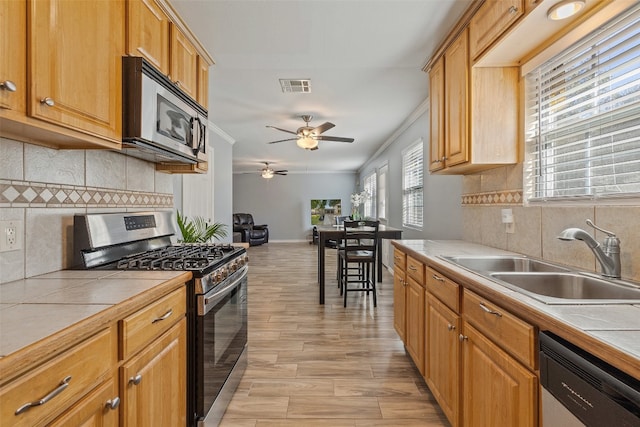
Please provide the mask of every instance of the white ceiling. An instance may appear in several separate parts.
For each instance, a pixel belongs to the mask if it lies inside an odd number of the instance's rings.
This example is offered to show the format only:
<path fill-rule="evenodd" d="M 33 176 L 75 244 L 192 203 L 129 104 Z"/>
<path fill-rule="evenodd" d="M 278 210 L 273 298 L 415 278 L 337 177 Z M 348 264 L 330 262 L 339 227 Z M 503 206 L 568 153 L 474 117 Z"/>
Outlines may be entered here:
<path fill-rule="evenodd" d="M 272 162 L 275 169 L 287 169 L 292 172 L 356 171 L 401 127 L 406 118 L 424 102 L 428 95 L 428 77 L 421 68 L 472 0 L 171 0 L 173 6 L 217 63 L 210 69 L 209 119 L 233 140 L 233 173 L 259 170 L 263 161 Z M 264 126 L 270 125 L 294 131 L 303 124 L 301 114 L 313 114 L 312 127 L 328 121 L 336 125 L 323 135 L 355 138 L 354 144 L 320 141 L 319 150 L 309 151 L 297 147 L 295 141 L 267 144 L 267 142 L 293 136 Z M 311 78 L 311 94 L 282 93 L 279 82 L 281 78 L 290 79 Z"/>

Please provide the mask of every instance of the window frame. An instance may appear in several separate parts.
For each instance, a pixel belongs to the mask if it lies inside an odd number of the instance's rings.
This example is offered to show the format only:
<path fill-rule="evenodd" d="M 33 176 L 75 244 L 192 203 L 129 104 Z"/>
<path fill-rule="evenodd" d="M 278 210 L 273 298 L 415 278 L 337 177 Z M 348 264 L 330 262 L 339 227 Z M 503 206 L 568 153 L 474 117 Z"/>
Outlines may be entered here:
<path fill-rule="evenodd" d="M 424 223 L 424 143 L 421 137 L 418 140 L 402 151 L 402 221 L 403 227 L 419 230 L 422 230 Z M 408 170 L 408 162 L 415 162 L 414 168 Z M 407 180 L 412 175 L 417 175 L 411 180 Z M 416 201 L 419 200 L 419 203 L 409 203 L 409 201 Z M 407 181 L 419 181 L 418 185 L 417 183 Z M 412 222 L 414 218 L 418 221 Z"/>
<path fill-rule="evenodd" d="M 368 192 L 369 197 L 363 202 L 363 214 L 365 218 L 377 218 L 377 172 L 378 171 L 374 170 L 363 178 L 363 190 Z"/>

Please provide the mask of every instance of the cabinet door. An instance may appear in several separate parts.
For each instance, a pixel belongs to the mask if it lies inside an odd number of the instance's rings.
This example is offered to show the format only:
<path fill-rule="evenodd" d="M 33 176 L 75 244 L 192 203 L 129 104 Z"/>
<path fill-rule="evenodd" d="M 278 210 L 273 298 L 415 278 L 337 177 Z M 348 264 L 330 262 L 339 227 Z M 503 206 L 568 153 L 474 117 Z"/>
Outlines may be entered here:
<path fill-rule="evenodd" d="M 86 396 L 79 402 L 50 424 L 50 427 L 82 426 L 85 427 L 118 427 L 119 400 L 116 382 L 111 378 Z"/>
<path fill-rule="evenodd" d="M 121 367 L 120 383 L 122 400 L 121 414 L 122 426 L 135 427 L 139 426 L 170 427 L 186 425 L 186 318 L 183 319 Z"/>
<path fill-rule="evenodd" d="M 470 53 L 472 58 L 475 59 L 487 48 L 503 34 L 511 25 L 524 15 L 524 0 L 487 0 L 474 15 L 470 22 Z"/>
<path fill-rule="evenodd" d="M 29 115 L 55 124 L 111 139 L 120 147 L 121 135 L 121 76 L 124 30 L 124 4 L 122 0 L 108 1 L 80 1 L 58 0 L 42 1 L 30 0 L 29 48 L 30 65 L 29 72 L 30 89 L 28 107 Z"/>
<path fill-rule="evenodd" d="M 468 28 L 466 28 L 444 53 L 445 81 L 445 157 L 447 167 L 467 162 L 469 158 L 469 81 Z"/>
<path fill-rule="evenodd" d="M 25 113 L 26 95 L 26 1 L 0 1 L 0 27 L 4 33 L 0 40 L 0 63 L 0 109 L 16 110 Z"/>
<path fill-rule="evenodd" d="M 463 322 L 462 340 L 463 378 L 463 403 L 462 420 L 464 426 L 479 426 L 510 427 L 514 426 L 531 427 L 538 425 L 538 384 L 537 377 L 504 352 L 477 330 L 467 323 Z"/>
<path fill-rule="evenodd" d="M 411 278 L 408 278 L 408 283 L 406 287 L 406 344 L 407 350 L 412 357 L 420 373 L 424 375 L 424 338 L 425 334 L 424 321 L 425 312 L 424 305 L 425 292 L 423 287 L 417 282 Z"/>
<path fill-rule="evenodd" d="M 169 20 L 167 16 L 154 0 L 128 0 L 127 15 L 127 54 L 134 56 L 142 56 L 165 75 L 169 73 Z"/>
<path fill-rule="evenodd" d="M 429 171 L 435 171 L 444 168 L 443 157 L 444 157 L 445 131 L 444 73 L 444 60 L 441 56 L 434 64 L 429 73 L 430 89 L 429 88 L 430 104 L 430 158 Z"/>
<path fill-rule="evenodd" d="M 197 99 L 198 54 L 195 47 L 179 28 L 171 24 L 171 45 L 170 78 L 184 91 L 194 99 Z"/>
<path fill-rule="evenodd" d="M 405 279 L 405 272 L 397 268 L 394 268 L 394 328 L 403 342 L 405 342 L 406 323 L 405 319 L 405 288 L 406 284 Z"/>
<path fill-rule="evenodd" d="M 198 74 L 197 83 L 198 91 L 196 100 L 206 109 L 208 108 L 208 92 L 209 64 L 200 56 L 198 56 Z"/>
<path fill-rule="evenodd" d="M 453 426 L 459 425 L 460 367 L 460 346 L 458 336 L 460 328 L 460 317 L 448 308 L 431 293 L 427 293 L 427 324 L 425 359 L 425 379 L 438 403 Z"/>

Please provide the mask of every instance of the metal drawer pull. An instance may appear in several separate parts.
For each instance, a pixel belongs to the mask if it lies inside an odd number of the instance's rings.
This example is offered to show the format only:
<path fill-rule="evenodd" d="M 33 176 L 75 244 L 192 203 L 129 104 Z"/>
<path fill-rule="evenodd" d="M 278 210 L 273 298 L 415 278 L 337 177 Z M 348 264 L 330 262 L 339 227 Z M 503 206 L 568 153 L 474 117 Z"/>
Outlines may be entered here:
<path fill-rule="evenodd" d="M 51 107 L 55 106 L 55 103 L 53 99 L 49 97 L 44 97 L 46 98 L 41 99 L 40 103 L 47 106 Z"/>
<path fill-rule="evenodd" d="M 432 274 L 432 278 L 436 280 L 441 282 L 445 282 L 445 279 L 440 277 L 435 274 Z"/>
<path fill-rule="evenodd" d="M 500 312 L 492 310 L 485 306 L 483 302 L 480 302 L 479 304 L 480 308 L 486 312 L 486 313 L 495 315 L 499 317 L 502 317 L 502 315 Z"/>
<path fill-rule="evenodd" d="M 409 269 L 413 271 L 417 271 L 418 270 L 414 267 L 416 266 L 411 265 L 410 264 Z"/>
<path fill-rule="evenodd" d="M 0 82 L 0 89 L 2 89 L 6 90 L 10 92 L 16 92 L 17 88 L 17 87 L 14 82 L 10 80 L 7 80 L 3 82 Z"/>
<path fill-rule="evenodd" d="M 171 316 L 173 311 L 171 310 L 173 309 L 169 309 L 164 315 L 153 320 L 152 323 L 154 323 L 165 320 Z"/>
<path fill-rule="evenodd" d="M 108 409 L 114 410 L 114 409 L 118 408 L 118 407 L 120 403 L 120 399 L 117 395 L 115 398 L 109 400 L 105 403 L 105 407 Z"/>
<path fill-rule="evenodd" d="M 510 14 L 514 14 L 518 12 L 518 8 L 514 6 L 511 6 L 508 10 L 508 11 Z"/>
<path fill-rule="evenodd" d="M 20 407 L 15 411 L 15 415 L 19 415 L 25 412 L 32 407 L 42 405 L 48 402 L 67 388 L 72 377 L 67 375 L 60 383 L 58 387 L 45 396 L 39 400 L 25 404 Z"/>
<path fill-rule="evenodd" d="M 447 328 L 450 332 L 451 331 L 455 330 L 456 327 L 454 326 L 456 325 L 448 324 Z"/>
<path fill-rule="evenodd" d="M 460 333 L 459 337 L 458 337 L 460 342 L 467 341 L 468 339 L 468 337 L 461 334 Z"/>
<path fill-rule="evenodd" d="M 140 374 L 139 374 L 134 377 L 131 377 L 129 380 L 129 382 L 130 384 L 139 385 L 142 379 L 142 375 Z"/>

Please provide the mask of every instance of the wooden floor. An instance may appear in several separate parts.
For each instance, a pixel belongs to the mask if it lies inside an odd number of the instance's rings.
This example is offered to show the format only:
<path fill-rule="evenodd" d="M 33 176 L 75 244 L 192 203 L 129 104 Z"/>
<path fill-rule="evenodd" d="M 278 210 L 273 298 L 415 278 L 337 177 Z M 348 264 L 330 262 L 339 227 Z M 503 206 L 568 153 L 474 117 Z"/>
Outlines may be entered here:
<path fill-rule="evenodd" d="M 373 309 L 371 298 L 357 293 L 350 293 L 347 308 L 343 308 L 335 276 L 335 250 L 327 249 L 327 274 L 326 305 L 318 305 L 317 262 L 317 247 L 306 243 L 271 243 L 249 248 L 249 366 L 222 420 L 222 426 L 244 427 L 299 426 L 445 426 L 449 424 L 427 388 L 419 372 L 415 369 L 393 327 L 393 277 L 385 271 L 378 290 L 378 307 Z"/>

